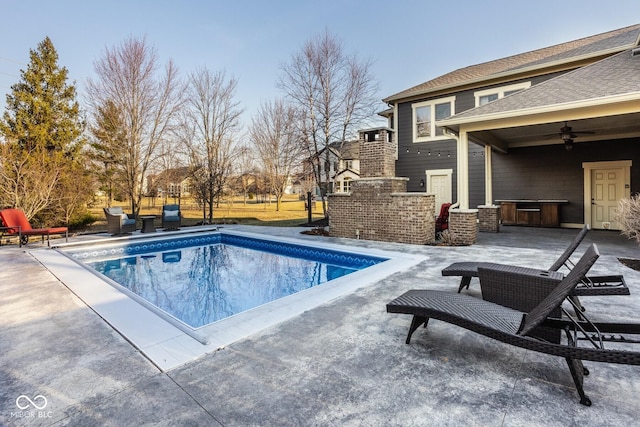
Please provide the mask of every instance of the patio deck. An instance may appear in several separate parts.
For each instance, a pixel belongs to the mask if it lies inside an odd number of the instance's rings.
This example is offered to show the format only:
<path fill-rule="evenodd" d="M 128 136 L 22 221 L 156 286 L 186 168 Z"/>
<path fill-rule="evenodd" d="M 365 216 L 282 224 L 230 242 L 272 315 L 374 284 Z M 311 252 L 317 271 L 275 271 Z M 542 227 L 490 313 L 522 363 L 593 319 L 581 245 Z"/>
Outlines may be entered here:
<path fill-rule="evenodd" d="M 480 233 L 478 244 L 466 247 L 422 246 L 300 235 L 301 228 L 233 227 L 254 232 L 290 236 L 312 241 L 323 238 L 338 243 L 426 255 L 428 259 L 417 266 L 354 292 L 180 367 L 162 373 L 34 259 L 28 251 L 41 250 L 39 244 L 30 244 L 21 250 L 16 246 L 0 246 L 0 425 L 94 425 L 353 426 L 512 426 L 516 425 L 565 426 L 634 425 L 640 408 L 640 367 L 585 362 L 591 373 L 585 380 L 585 389 L 593 402 L 593 407 L 581 406 L 565 362 L 559 358 L 515 348 L 441 322 L 434 322 L 429 329 L 415 332 L 411 345 L 404 344 L 410 317 L 385 313 L 385 304 L 409 288 L 431 288 L 456 292 L 459 281 L 457 277 L 441 277 L 440 269 L 457 260 L 486 260 L 537 267 L 550 266 L 578 230 L 502 227 L 500 233 Z M 589 316 L 599 318 L 610 314 L 626 321 L 640 321 L 640 273 L 623 266 L 616 257 L 640 258 L 639 246 L 612 231 L 591 231 L 575 255 L 580 255 L 590 242 L 597 242 L 602 255 L 592 270 L 593 274 L 624 274 L 632 296 L 584 297 Z M 46 397 L 46 407 L 37 410 L 23 395 L 41 407 Z M 478 285 L 467 292 L 479 295 Z M 32 410 L 34 417 L 23 416 Z"/>

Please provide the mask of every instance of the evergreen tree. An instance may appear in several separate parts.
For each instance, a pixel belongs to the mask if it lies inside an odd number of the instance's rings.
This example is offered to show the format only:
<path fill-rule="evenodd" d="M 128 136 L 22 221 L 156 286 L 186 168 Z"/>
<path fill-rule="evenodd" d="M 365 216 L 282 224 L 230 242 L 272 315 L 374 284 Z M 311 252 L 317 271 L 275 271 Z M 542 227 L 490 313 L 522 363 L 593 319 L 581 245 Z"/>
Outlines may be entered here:
<path fill-rule="evenodd" d="M 6 107 L 0 125 L 0 133 L 3 137 L 2 150 L 2 160 L 0 164 L 0 203 L 23 209 L 30 220 L 38 214 L 57 213 L 63 215 L 57 221 L 68 220 L 68 215 L 56 208 L 57 200 L 66 198 L 65 191 L 77 191 L 67 185 L 57 188 L 60 181 L 67 181 L 65 174 L 78 175 L 78 167 L 83 167 L 81 157 L 83 124 L 80 117 L 79 105 L 76 99 L 76 87 L 67 83 L 68 73 L 66 68 L 58 66 L 58 55 L 51 40 L 47 36 L 35 50 L 30 50 L 30 62 L 26 70 L 21 70 L 21 81 L 12 86 L 12 92 L 6 96 Z M 87 185 L 76 178 L 76 187 Z M 63 210 L 69 213 L 69 206 Z"/>

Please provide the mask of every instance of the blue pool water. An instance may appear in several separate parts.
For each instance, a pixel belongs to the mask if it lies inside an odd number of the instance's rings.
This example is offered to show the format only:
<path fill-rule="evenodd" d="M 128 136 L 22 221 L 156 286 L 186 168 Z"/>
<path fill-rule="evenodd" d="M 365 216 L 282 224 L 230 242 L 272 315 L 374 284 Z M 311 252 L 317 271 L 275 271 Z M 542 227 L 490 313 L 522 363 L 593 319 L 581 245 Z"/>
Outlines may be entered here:
<path fill-rule="evenodd" d="M 78 252 L 72 255 L 137 295 L 193 328 L 197 328 L 275 300 L 324 283 L 386 260 L 381 258 L 293 244 L 219 233 L 196 236 L 125 244 L 114 247 Z"/>

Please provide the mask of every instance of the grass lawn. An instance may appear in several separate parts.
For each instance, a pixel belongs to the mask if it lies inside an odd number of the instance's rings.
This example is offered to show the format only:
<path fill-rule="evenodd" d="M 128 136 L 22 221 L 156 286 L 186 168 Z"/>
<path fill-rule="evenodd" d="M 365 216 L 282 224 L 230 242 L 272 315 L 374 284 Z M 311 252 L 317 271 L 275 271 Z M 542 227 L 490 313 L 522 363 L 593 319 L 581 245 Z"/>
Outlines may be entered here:
<path fill-rule="evenodd" d="M 305 202 L 300 200 L 296 195 L 284 197 L 280 210 L 276 211 L 276 201 L 262 203 L 258 203 L 255 199 L 244 202 L 241 198 L 230 201 L 221 202 L 219 207 L 214 207 L 214 223 L 224 224 L 234 223 L 252 225 L 279 226 L 296 226 L 308 223 L 308 215 L 305 209 Z M 202 209 L 192 199 L 183 199 L 180 203 L 183 217 L 182 224 L 186 226 L 202 223 L 203 219 Z M 139 215 L 157 215 L 155 222 L 157 228 L 161 226 L 162 199 L 144 198 Z M 103 210 L 103 205 L 90 209 L 91 213 L 100 220 L 90 227 L 92 231 L 99 231 L 106 230 L 106 221 Z M 312 212 L 312 220 L 317 220 L 323 218 L 322 205 L 318 200 Z M 130 206 L 126 203 L 115 202 L 113 206 L 122 206 L 125 212 L 130 212 Z M 173 199 L 169 199 L 167 203 L 174 203 Z"/>

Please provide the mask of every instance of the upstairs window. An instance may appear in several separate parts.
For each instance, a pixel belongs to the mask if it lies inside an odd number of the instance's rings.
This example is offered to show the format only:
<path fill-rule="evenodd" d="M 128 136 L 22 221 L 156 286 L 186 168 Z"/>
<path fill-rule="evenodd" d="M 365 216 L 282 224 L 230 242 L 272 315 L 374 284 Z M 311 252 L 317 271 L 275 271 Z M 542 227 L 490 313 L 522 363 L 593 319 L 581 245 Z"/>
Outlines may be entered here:
<path fill-rule="evenodd" d="M 531 82 L 525 82 L 506 86 L 489 89 L 475 92 L 474 94 L 476 102 L 475 103 L 476 107 L 484 105 L 501 98 L 528 88 L 531 86 Z"/>
<path fill-rule="evenodd" d="M 414 142 L 420 142 L 441 139 L 447 139 L 442 128 L 435 125 L 436 121 L 448 118 L 454 114 L 454 105 L 455 97 L 417 103 L 412 105 L 413 110 Z"/>

